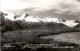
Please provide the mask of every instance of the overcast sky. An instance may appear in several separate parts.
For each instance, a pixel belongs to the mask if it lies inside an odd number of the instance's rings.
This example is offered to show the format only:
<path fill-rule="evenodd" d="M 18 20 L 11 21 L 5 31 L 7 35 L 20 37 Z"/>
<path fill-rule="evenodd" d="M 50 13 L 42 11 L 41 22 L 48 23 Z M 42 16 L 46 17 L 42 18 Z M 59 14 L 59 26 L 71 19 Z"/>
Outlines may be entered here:
<path fill-rule="evenodd" d="M 19 14 L 24 12 L 28 12 L 29 14 L 43 16 L 56 16 L 63 17 L 67 19 L 72 18 L 70 19 L 74 18 L 75 20 L 75 18 L 80 20 L 80 0 L 0 0 L 1 4 L 0 5 L 1 5 L 0 9 L 3 10 L 14 12 Z"/>

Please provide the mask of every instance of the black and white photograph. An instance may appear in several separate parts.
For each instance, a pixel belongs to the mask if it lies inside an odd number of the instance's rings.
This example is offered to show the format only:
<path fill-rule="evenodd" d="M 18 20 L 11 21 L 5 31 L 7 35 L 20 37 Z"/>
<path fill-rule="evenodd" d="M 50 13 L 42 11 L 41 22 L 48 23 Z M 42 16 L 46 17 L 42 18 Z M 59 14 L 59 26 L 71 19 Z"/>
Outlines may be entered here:
<path fill-rule="evenodd" d="M 0 0 L 0 51 L 80 51 L 80 0 Z"/>

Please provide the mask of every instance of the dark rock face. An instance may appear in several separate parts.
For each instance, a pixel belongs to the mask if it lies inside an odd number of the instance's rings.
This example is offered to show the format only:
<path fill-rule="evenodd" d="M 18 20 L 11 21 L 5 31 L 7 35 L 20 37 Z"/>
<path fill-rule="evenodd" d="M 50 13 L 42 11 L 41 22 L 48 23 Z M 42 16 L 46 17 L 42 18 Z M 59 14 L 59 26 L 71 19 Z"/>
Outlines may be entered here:
<path fill-rule="evenodd" d="M 68 29 L 72 29 L 72 28 L 70 28 L 60 23 L 43 23 L 43 22 L 39 22 L 39 23 L 29 23 L 29 22 L 24 22 L 24 21 L 21 21 L 19 20 L 19 21 L 4 20 L 4 22 L 0 24 L 2 25 L 2 27 L 4 30 L 3 31 L 14 31 L 14 30 L 20 30 L 20 29 L 45 29 L 46 30 L 46 29 L 49 29 L 54 31 L 55 30 L 55 32 L 58 31 L 60 28 L 61 30 L 64 29 L 66 31 L 65 29 L 69 30 Z M 5 28 L 4 28 L 5 27 Z M 56 29 L 56 30 L 55 29 Z"/>
<path fill-rule="evenodd" d="M 57 35 L 62 33 L 71 32 L 79 32 L 80 30 L 80 29 L 77 30 L 75 26 L 75 28 L 71 28 L 59 23 L 60 24 L 54 23 L 50 22 L 52 23 L 45 23 L 41 22 L 37 23 L 33 23 L 21 21 L 20 20 L 18 21 L 5 20 L 3 17 L 0 17 L 1 21 L 0 25 L 2 34 L 3 34 L 2 37 L 1 41 L 3 46 L 8 43 L 8 44 L 10 45 L 9 46 L 11 46 L 11 45 L 15 47 L 5 48 L 3 48 L 3 51 L 9 51 L 7 50 L 12 51 L 23 51 L 28 50 L 28 51 L 32 50 L 28 48 L 22 49 L 21 49 L 23 46 L 21 44 L 25 44 L 29 43 L 36 44 L 45 43 L 43 44 L 48 43 L 56 43 L 62 45 L 64 44 L 61 42 L 54 41 L 51 39 L 43 39 L 39 38 L 42 36 L 55 35 Z M 49 51 L 47 50 L 53 51 L 54 50 L 54 51 L 58 49 L 50 49 L 48 48 L 49 49 L 42 48 L 41 49 L 37 49 L 38 51 L 42 50 L 41 51 L 45 50 L 43 51 Z M 19 44 L 20 43 L 15 43 L 17 42 L 24 42 L 20 44 Z M 71 44 L 65 43 L 63 43 L 69 45 Z M 68 50 L 70 49 L 66 50 L 66 51 L 70 51 Z M 10 43 L 11 43 L 13 44 L 9 44 Z M 78 25 L 77 27 L 79 27 Z M 59 51 L 59 49 L 57 50 Z M 32 51 L 34 51 L 33 49 Z M 24 43 L 25 42 L 27 43 Z"/>
<path fill-rule="evenodd" d="M 34 22 L 34 23 L 33 22 L 24 22 L 24 21 L 20 21 L 19 19 L 18 21 L 5 20 L 2 16 L 1 19 L 2 21 L 1 21 L 1 26 L 0 27 L 1 27 L 1 31 L 3 35 L 6 36 L 4 39 L 7 39 L 6 37 L 8 37 L 8 39 L 11 39 L 12 42 L 14 39 L 15 41 L 19 41 L 20 39 L 21 41 L 25 41 L 24 39 L 26 39 L 26 42 L 29 39 L 31 42 L 32 40 L 37 38 L 41 36 L 56 35 L 61 33 L 66 33 L 66 32 L 77 32 L 77 31 L 80 31 L 80 30 L 77 30 L 78 29 L 71 28 L 64 25 L 60 23 L 53 23 L 53 22 L 50 22 L 50 23 L 38 22 L 38 23 L 36 23 Z M 8 36 L 7 35 L 8 35 Z M 17 37 L 16 37 L 17 36 Z M 13 39 L 13 40 L 12 40 Z M 22 39 L 22 40 L 21 39 Z"/>
<path fill-rule="evenodd" d="M 44 22 L 36 23 L 32 23 L 20 21 L 15 21 L 5 20 L 5 21 L 2 27 L 3 28 L 2 33 L 3 31 L 3 42 L 12 42 L 15 41 L 15 42 L 20 41 L 26 41 L 30 42 L 28 41 L 32 42 L 36 39 L 37 39 L 41 36 L 55 35 L 62 34 L 60 33 L 73 32 L 79 32 L 79 30 L 65 26 L 65 25 L 58 23 L 42 23 Z M 5 40 L 6 40 L 7 41 L 5 41 Z"/>

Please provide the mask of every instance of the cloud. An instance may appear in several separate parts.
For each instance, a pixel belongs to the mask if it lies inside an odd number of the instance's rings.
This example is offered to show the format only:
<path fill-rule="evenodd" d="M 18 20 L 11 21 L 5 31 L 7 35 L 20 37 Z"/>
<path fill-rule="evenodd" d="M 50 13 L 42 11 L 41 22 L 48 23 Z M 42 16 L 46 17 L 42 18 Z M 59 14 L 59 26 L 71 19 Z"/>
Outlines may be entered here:
<path fill-rule="evenodd" d="M 79 0 L 1 0 L 1 10 L 6 10 L 16 12 L 16 13 L 20 13 L 27 12 L 27 11 L 32 13 L 41 12 L 46 12 L 46 11 L 55 9 L 60 10 L 56 12 L 58 13 L 62 13 L 67 12 L 77 13 L 80 12 L 80 4 Z M 25 10 L 26 10 L 26 11 L 25 12 Z"/>

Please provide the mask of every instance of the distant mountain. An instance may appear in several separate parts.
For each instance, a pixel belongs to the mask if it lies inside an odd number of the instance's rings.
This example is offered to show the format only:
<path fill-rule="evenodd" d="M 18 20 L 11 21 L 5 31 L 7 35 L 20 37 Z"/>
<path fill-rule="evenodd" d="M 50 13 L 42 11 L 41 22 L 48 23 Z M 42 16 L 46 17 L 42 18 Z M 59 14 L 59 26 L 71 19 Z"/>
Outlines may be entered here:
<path fill-rule="evenodd" d="M 1 30 L 5 32 L 7 31 L 19 30 L 19 29 L 27 29 L 27 28 L 32 28 L 35 27 L 38 28 L 38 26 L 40 26 L 43 27 L 44 24 L 44 27 L 46 27 L 47 28 L 47 26 L 50 24 L 51 25 L 51 28 L 52 26 L 55 27 L 56 26 L 60 27 L 62 24 L 64 27 L 68 27 L 70 29 L 74 28 L 74 27 L 78 27 L 78 25 L 80 23 L 76 22 L 76 20 L 71 21 L 69 20 L 66 22 L 66 20 L 63 19 L 63 18 L 59 18 L 57 17 L 57 18 L 54 18 L 54 17 L 34 17 L 34 16 L 23 17 L 25 16 L 25 14 L 21 17 L 14 19 L 14 16 L 11 16 L 11 17 L 7 17 L 7 19 L 5 19 L 5 16 L 4 16 L 1 14 L 2 16 L 1 16 L 1 25 L 2 25 L 1 27 L 3 28 Z M 11 18 L 12 17 L 15 21 L 10 20 Z M 8 18 L 10 18 L 9 20 Z M 58 28 L 61 29 L 61 28 Z M 21 18 L 19 19 L 19 18 Z M 69 22 L 71 22 L 69 23 Z M 73 26 L 71 27 L 71 26 Z M 17 20 L 16 20 L 17 19 Z M 21 20 L 20 20 L 21 19 Z M 52 24 L 52 25 L 51 24 Z M 37 26 L 37 27 L 36 26 Z M 50 29 L 50 28 L 49 28 Z"/>
<path fill-rule="evenodd" d="M 63 12 L 59 10 L 55 9 L 51 10 L 45 12 L 41 12 L 34 15 L 45 17 L 48 16 L 54 17 L 58 17 L 63 18 L 68 20 L 72 19 L 76 19 L 80 21 L 80 13 L 73 13 L 69 11 Z"/>

